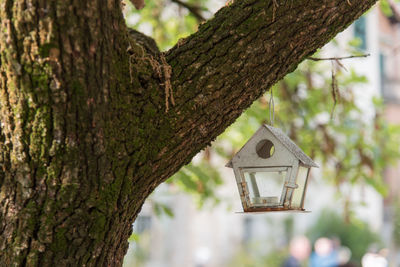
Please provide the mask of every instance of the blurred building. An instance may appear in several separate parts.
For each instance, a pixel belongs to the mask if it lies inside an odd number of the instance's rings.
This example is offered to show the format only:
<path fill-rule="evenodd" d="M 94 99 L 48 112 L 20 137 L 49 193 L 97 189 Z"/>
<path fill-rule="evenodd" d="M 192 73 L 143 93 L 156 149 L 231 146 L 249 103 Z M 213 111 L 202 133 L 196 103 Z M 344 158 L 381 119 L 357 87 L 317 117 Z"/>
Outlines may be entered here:
<path fill-rule="evenodd" d="M 338 206 L 335 190 L 319 178 L 322 174 L 318 170 L 312 169 L 312 178 L 307 194 L 305 207 L 313 212 L 306 214 L 270 213 L 266 214 L 243 214 L 235 180 L 231 169 L 220 167 L 226 182 L 218 193 L 224 204 L 199 210 L 189 195 L 177 192 L 169 185 L 161 185 L 151 197 L 157 201 L 161 201 L 173 209 L 174 217 L 154 216 L 150 201 L 145 205 L 134 226 L 135 232 L 140 233 L 148 240 L 145 248 L 138 248 L 133 241 L 125 260 L 125 267 L 137 266 L 152 267 L 213 267 L 232 266 L 228 265 L 241 248 L 246 247 L 248 253 L 264 253 L 272 248 L 287 245 L 293 233 L 303 233 L 317 218 L 321 210 L 330 207 L 334 209 Z M 365 121 L 372 121 L 376 114 L 371 104 L 371 97 L 382 95 L 386 104 L 385 117 L 391 122 L 400 124 L 400 23 L 394 18 L 385 17 L 378 8 L 374 8 L 337 37 L 338 45 L 326 45 L 321 54 L 325 56 L 343 56 L 348 55 L 343 48 L 348 41 L 356 37 L 361 40 L 360 48 L 371 56 L 343 62 L 346 67 L 353 68 L 368 78 L 368 84 L 362 86 L 361 90 L 355 90 L 358 106 L 365 111 Z M 400 163 L 397 167 L 386 169 L 385 177 L 390 189 L 390 195 L 385 199 L 372 188 L 367 185 L 352 187 L 352 202 L 359 203 L 355 212 L 376 231 L 383 234 L 388 245 L 393 243 L 392 237 L 393 227 L 393 201 L 400 191 Z M 134 250 L 145 249 L 143 263 L 135 264 L 132 258 Z M 391 266 L 396 266 L 396 248 L 392 245 Z M 214 158 L 222 167 L 226 164 L 220 159 Z"/>
<path fill-rule="evenodd" d="M 379 12 L 380 46 L 380 62 L 381 88 L 381 92 L 385 105 L 385 111 L 384 115 L 387 120 L 394 124 L 400 125 L 400 15 L 400 5 L 392 6 L 392 11 L 393 15 L 390 17 L 385 16 Z M 395 242 L 393 235 L 395 228 L 400 226 L 395 224 L 396 208 L 396 204 L 399 205 L 400 187 L 400 164 L 386 169 L 384 176 L 389 189 L 388 195 L 384 201 L 384 226 L 382 230 L 385 240 L 389 245 L 390 251 L 389 266 L 400 266 L 400 248 Z"/>

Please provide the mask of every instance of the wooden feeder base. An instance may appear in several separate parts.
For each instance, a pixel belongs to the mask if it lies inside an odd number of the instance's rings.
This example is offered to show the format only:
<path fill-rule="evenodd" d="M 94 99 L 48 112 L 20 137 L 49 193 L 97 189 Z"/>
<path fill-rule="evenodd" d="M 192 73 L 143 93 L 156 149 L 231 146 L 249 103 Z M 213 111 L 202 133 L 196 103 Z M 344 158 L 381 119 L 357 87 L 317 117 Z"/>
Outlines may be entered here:
<path fill-rule="evenodd" d="M 307 211 L 304 209 L 294 209 L 282 207 L 259 207 L 255 208 L 249 208 L 245 210 L 242 212 L 237 212 L 240 213 L 257 213 L 274 212 L 286 212 L 305 213 L 309 213 L 312 211 Z"/>

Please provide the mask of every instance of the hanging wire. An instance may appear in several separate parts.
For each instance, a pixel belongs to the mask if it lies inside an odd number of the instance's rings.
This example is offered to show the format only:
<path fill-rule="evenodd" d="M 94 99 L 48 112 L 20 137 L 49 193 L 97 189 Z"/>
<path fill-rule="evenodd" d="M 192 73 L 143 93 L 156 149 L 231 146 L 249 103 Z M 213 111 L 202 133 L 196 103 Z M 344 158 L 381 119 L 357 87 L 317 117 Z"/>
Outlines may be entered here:
<path fill-rule="evenodd" d="M 270 125 L 273 126 L 274 124 L 274 120 L 275 116 L 274 111 L 274 103 L 273 94 L 273 90 L 271 87 L 270 91 L 271 97 L 270 95 L 269 104 L 269 109 L 270 121 Z"/>

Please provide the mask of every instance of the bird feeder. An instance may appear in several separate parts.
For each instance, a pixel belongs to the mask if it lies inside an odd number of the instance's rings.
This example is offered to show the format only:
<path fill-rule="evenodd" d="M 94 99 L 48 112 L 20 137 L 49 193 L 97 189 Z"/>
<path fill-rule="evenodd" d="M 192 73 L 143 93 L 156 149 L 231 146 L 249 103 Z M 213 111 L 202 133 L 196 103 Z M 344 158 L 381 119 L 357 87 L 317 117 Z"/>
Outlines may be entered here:
<path fill-rule="evenodd" d="M 290 211 L 305 211 L 304 207 L 304 203 L 310 169 L 312 167 L 318 167 L 314 161 L 310 158 L 292 141 L 279 129 L 268 125 L 262 125 L 246 144 L 240 149 L 226 166 L 233 168 L 239 191 L 244 212 Z"/>

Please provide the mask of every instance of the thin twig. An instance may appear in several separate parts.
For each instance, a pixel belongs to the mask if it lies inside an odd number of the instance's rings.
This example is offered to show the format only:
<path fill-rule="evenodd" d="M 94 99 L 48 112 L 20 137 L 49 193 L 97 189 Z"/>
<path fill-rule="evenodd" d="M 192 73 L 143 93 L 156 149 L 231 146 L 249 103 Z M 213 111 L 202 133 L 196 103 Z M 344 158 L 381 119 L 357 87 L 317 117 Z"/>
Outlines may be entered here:
<path fill-rule="evenodd" d="M 340 99 L 340 93 L 337 81 L 335 66 L 335 62 L 337 63 L 340 61 L 331 61 L 332 63 L 332 97 L 334 102 L 331 111 L 331 118 L 332 120 L 334 116 L 334 112 L 337 104 Z"/>
<path fill-rule="evenodd" d="M 171 2 L 173 2 L 185 8 L 194 15 L 199 22 L 202 22 L 206 20 L 202 15 L 200 11 L 200 8 L 193 5 L 191 5 L 187 3 L 180 0 L 171 0 Z"/>
<path fill-rule="evenodd" d="M 346 67 L 342 64 L 340 60 L 335 60 L 335 61 L 339 67 L 345 70 L 346 71 L 348 71 Z"/>
<path fill-rule="evenodd" d="M 332 81 L 331 87 L 332 91 L 331 90 L 333 101 L 333 106 L 331 110 L 331 119 L 333 119 L 334 115 L 334 113 L 337 103 L 340 99 L 340 93 L 339 88 L 337 82 L 335 67 L 334 63 L 335 63 L 339 66 L 338 67 L 342 68 L 347 71 L 347 70 L 344 66 L 340 61 L 341 60 L 349 59 L 354 58 L 364 58 L 370 56 L 370 54 L 365 54 L 361 55 L 354 55 L 343 57 L 336 57 L 324 58 L 308 57 L 307 59 L 314 61 L 331 61 L 332 65 L 332 71 L 331 75 Z"/>
<path fill-rule="evenodd" d="M 343 57 L 336 57 L 324 58 L 308 57 L 307 59 L 314 61 L 322 61 L 326 60 L 335 61 L 348 59 L 355 58 L 365 58 L 370 56 L 370 54 L 365 54 L 361 55 L 354 55 Z"/>

